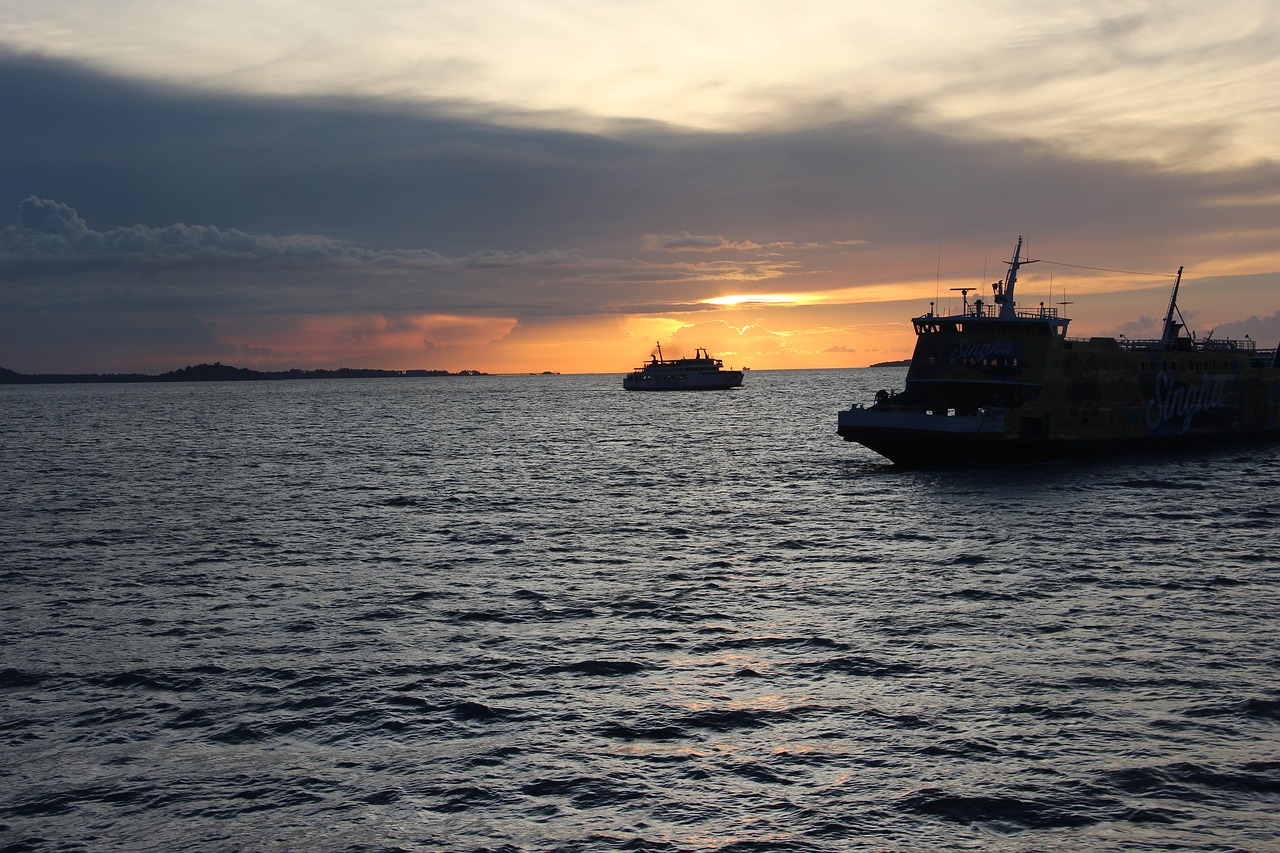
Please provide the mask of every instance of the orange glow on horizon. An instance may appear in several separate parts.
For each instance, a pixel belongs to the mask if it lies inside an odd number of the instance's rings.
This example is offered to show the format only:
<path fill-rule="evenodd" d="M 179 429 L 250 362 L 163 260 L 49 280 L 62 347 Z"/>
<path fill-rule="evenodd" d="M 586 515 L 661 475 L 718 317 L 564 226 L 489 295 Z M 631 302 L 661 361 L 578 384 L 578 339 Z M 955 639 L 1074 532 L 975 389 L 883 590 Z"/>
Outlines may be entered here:
<path fill-rule="evenodd" d="M 306 315 L 268 321 L 259 317 L 220 318 L 216 327 L 219 342 L 237 352 L 220 356 L 223 362 L 260 369 L 360 367 L 390 369 L 478 370 L 490 373 L 623 373 L 646 361 L 659 343 L 668 357 L 690 356 L 701 347 L 734 368 L 781 369 L 852 367 L 905 357 L 912 345 L 909 325 L 892 315 L 864 316 L 851 325 L 840 309 L 812 305 L 817 314 L 800 314 L 806 308 L 798 305 L 746 303 L 688 315 L 631 317 L 614 315 L 538 319 L 521 322 L 508 318 L 429 315 L 390 317 L 379 315 Z"/>
<path fill-rule="evenodd" d="M 949 313 L 961 310 L 961 297 L 951 287 L 971 287 L 970 300 L 986 291 L 975 280 L 947 279 L 817 289 L 803 293 L 732 294 L 704 299 L 701 310 L 535 317 L 470 316 L 441 313 L 219 317 L 214 323 L 222 362 L 263 369 L 358 367 L 401 369 L 477 370 L 488 373 L 626 373 L 648 359 L 659 343 L 667 357 L 690 356 L 701 347 L 733 368 L 772 369 L 850 368 L 909 358 L 916 342 L 909 320 L 928 312 Z M 1017 297 L 1021 306 L 1070 302 L 1071 334 L 1081 336 L 1129 333 L 1165 308 L 1169 278 L 1141 278 L 1100 271 L 1053 277 L 1045 266 L 1020 279 Z M 1213 279 L 1201 284 L 1186 274 L 1180 304 L 1191 326 L 1205 333 L 1217 325 L 1258 313 L 1257 304 L 1270 300 L 1269 279 L 1235 284 L 1229 296 Z"/>

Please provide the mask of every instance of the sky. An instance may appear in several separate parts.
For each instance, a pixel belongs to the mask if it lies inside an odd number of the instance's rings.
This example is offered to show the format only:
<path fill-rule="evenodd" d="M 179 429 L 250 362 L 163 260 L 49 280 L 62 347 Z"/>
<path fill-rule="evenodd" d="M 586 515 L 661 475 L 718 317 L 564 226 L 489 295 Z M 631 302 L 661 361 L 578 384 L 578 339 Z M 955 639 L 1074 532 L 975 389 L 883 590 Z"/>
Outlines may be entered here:
<path fill-rule="evenodd" d="M 911 316 L 960 306 L 954 287 L 991 289 L 1021 236 L 1025 238 L 1019 305 L 1062 304 L 1074 335 L 1157 336 L 1176 269 L 1186 267 L 1178 303 L 1190 329 L 1276 346 L 1280 332 L 1280 7 L 1273 0 L 1052 2 L 898 0 L 894 3 L 622 0 L 370 0 L 184 0 L 3 0 L 0 20 L 0 366 L 21 372 L 160 372 L 207 361 L 261 369 L 360 367 L 570 373 L 623 372 L 643 362 L 659 341 L 668 357 L 705 347 L 732 366 L 759 369 L 857 367 L 911 355 Z"/>

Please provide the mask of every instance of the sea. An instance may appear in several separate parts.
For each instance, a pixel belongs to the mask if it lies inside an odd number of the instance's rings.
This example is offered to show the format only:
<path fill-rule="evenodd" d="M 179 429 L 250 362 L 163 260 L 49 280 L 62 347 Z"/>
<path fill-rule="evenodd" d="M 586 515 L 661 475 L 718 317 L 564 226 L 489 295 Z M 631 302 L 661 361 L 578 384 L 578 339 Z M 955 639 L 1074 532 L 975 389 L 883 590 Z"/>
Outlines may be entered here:
<path fill-rule="evenodd" d="M 836 411 L 903 384 L 904 368 L 749 372 L 744 387 L 723 393 L 625 393 L 618 374 L 0 386 L 0 851 L 419 851 L 513 853 L 823 851 L 1280 851 L 1280 448 L 1276 444 L 990 469 L 904 470 L 835 434 Z"/>

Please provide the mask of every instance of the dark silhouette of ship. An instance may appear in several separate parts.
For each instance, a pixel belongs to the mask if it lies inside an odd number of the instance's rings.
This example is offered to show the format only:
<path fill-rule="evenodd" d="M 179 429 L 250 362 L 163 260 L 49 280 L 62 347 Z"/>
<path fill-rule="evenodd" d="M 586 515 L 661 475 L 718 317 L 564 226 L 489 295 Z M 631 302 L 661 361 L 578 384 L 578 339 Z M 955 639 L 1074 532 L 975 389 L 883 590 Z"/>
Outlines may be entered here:
<path fill-rule="evenodd" d="M 1280 348 L 1260 351 L 1253 340 L 1201 339 L 1187 333 L 1176 303 L 1183 269 L 1177 271 L 1161 336 L 1152 340 L 1103 337 L 1067 338 L 1068 319 L 1051 306 L 1021 311 L 1014 300 L 1018 270 L 1033 260 L 1021 257 L 1022 240 L 1020 236 L 1005 280 L 994 283 L 992 305 L 979 298 L 970 303 L 963 287 L 964 307 L 958 315 L 929 313 L 912 319 L 917 340 L 902 392 L 879 391 L 873 404 L 839 412 L 837 432 L 847 441 L 859 442 L 896 463 L 911 466 L 1019 461 L 1208 445 L 1225 441 L 1280 438 Z"/>
<path fill-rule="evenodd" d="M 697 348 L 693 358 L 664 359 L 659 342 L 657 346 L 657 354 L 652 356 L 650 361 L 623 377 L 623 389 L 640 391 L 709 390 L 727 390 L 743 385 L 744 372 L 740 370 L 725 369 L 722 360 L 710 357 L 705 348 Z"/>

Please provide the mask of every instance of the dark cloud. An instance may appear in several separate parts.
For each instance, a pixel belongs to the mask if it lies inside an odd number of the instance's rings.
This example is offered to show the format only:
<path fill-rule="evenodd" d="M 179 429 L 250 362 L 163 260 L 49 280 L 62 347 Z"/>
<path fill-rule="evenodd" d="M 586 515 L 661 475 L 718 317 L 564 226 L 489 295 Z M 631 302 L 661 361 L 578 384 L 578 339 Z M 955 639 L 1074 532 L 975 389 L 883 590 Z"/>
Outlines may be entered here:
<path fill-rule="evenodd" d="M 1127 337 L 1138 339 L 1147 339 L 1159 337 L 1162 326 L 1162 319 L 1144 315 L 1134 320 L 1128 321 L 1117 326 L 1114 331 Z"/>
<path fill-rule="evenodd" d="M 54 265 L 60 260 L 97 258 L 119 260 L 131 257 L 151 263 L 166 261 L 174 263 L 225 260 L 289 261 L 326 263 L 343 261 L 384 263 L 395 261 L 434 264 L 450 263 L 433 251 L 368 250 L 326 239 L 306 236 L 278 237 L 252 235 L 233 228 L 224 231 L 215 226 L 175 224 L 158 228 L 138 224 L 102 232 L 91 229 L 71 205 L 32 196 L 20 201 L 17 224 L 0 231 L 0 252 L 12 259 L 43 260 Z"/>
<path fill-rule="evenodd" d="M 23 201 L 19 207 L 17 234 L 27 233 L 36 239 L 51 237 L 60 241 L 60 247 L 77 244 L 88 231 L 87 226 L 74 210 L 68 206 L 51 200 L 43 200 L 32 197 Z"/>
<path fill-rule="evenodd" d="M 223 361 L 227 363 L 245 355 L 240 348 L 220 341 L 213 322 L 182 311 L 142 312 L 132 309 L 118 310 L 107 307 L 91 312 L 42 307 L 34 311 L 0 312 L 1 365 L 26 372 L 158 372 L 198 361 Z"/>
<path fill-rule="evenodd" d="M 561 249 L 635 251 L 646 233 L 666 248 L 723 248 L 861 240 L 897 248 L 905 240 L 962 244 L 1025 233 L 1076 244 L 1088 240 L 1108 254 L 1122 238 L 1128 255 L 1151 246 L 1163 257 L 1189 233 L 1241 231 L 1277 210 L 1275 202 L 1259 207 L 1244 202 L 1275 197 L 1280 188 L 1280 167 L 1273 163 L 1230 173 L 1173 175 L 1140 163 L 1073 161 L 1041 143 L 950 139 L 916 129 L 889 113 L 849 118 L 834 114 L 827 123 L 782 131 L 738 134 L 686 132 L 653 124 L 620 125 L 611 134 L 556 131 L 507 124 L 511 116 L 420 105 L 196 94 L 116 79 L 45 59 L 0 57 L 1 181 L 11 205 L 32 196 L 68 204 L 101 231 L 194 222 L 223 234 L 312 235 L 372 249 L 427 250 L 454 257 L 490 250 L 536 252 Z"/>
<path fill-rule="evenodd" d="M 386 314 L 441 312 L 521 318 L 706 309 L 698 301 L 759 282 L 787 281 L 787 289 L 867 285 L 974 272 L 973 246 L 1008 248 L 1016 234 L 1028 234 L 1032 253 L 1104 266 L 1159 270 L 1223 254 L 1205 235 L 1231 234 L 1233 254 L 1246 257 L 1274 251 L 1280 211 L 1280 163 L 1265 162 L 1239 170 L 1175 174 L 1144 163 L 1074 159 L 1044 143 L 985 139 L 976 127 L 953 139 L 912 127 L 909 110 L 868 115 L 829 114 L 821 121 L 769 132 L 701 133 L 649 123 L 629 123 L 596 133 L 538 128 L 532 120 L 468 104 L 420 104 L 214 95 L 120 79 L 54 60 L 10 54 L 0 56 L 0 314 L 29 341 L 67 312 L 150 312 L 151 329 L 221 314 L 370 311 Z"/>
<path fill-rule="evenodd" d="M 1280 310 L 1268 316 L 1262 316 L 1254 315 L 1244 320 L 1225 323 L 1212 330 L 1216 338 L 1243 339 L 1247 334 L 1261 346 L 1270 347 L 1280 341 Z"/>
<path fill-rule="evenodd" d="M 287 100 L 197 94 L 121 80 L 48 60 L 11 56 L 0 59 L 1 142 L 6 155 L 0 166 L 0 185 L 19 199 L 32 195 L 69 204 L 104 231 L 136 224 L 198 223 L 256 234 L 317 234 L 374 248 L 428 247 L 454 256 L 489 248 L 534 249 L 567 244 L 558 225 L 583 201 L 567 177 L 624 151 L 628 146 L 603 137 L 564 133 L 510 130 L 500 125 L 410 106 L 370 105 L 335 99 Z"/>
<path fill-rule="evenodd" d="M 370 249 L 313 236 L 276 237 L 250 234 L 234 229 L 176 224 L 158 228 L 138 225 L 97 232 L 68 204 L 32 196 L 21 201 L 16 225 L 0 230 L 0 267 L 12 284 L 26 278 L 98 273 L 157 275 L 158 271 L 202 275 L 195 283 L 220 274 L 231 277 L 256 294 L 235 300 L 241 308 L 259 307 L 266 292 L 290 297 L 289 276 L 305 275 L 323 291 L 330 278 L 348 282 L 352 276 L 378 276 L 380 286 L 365 304 L 353 307 L 408 309 L 393 296 L 408 286 L 433 303 L 450 302 L 451 307 L 490 310 L 505 307 L 536 286 L 540 300 L 562 314 L 616 311 L 609 305 L 611 288 L 647 285 L 656 298 L 663 298 L 664 287 L 678 288 L 697 283 L 764 280 L 786 274 L 795 264 L 777 259 L 744 259 L 661 264 L 632 259 L 590 258 L 572 251 L 546 250 L 540 252 L 484 250 L 451 259 L 430 250 Z M 486 294 L 484 285 L 475 283 L 474 276 L 502 272 L 511 288 Z M 594 289 L 598 298 L 588 299 L 577 288 Z M 546 313 L 547 307 L 526 306 L 529 314 Z M 455 291 L 462 301 L 453 301 L 445 291 Z M 264 276 L 276 283 L 265 288 Z M 350 302 L 337 308 L 352 309 Z"/>

